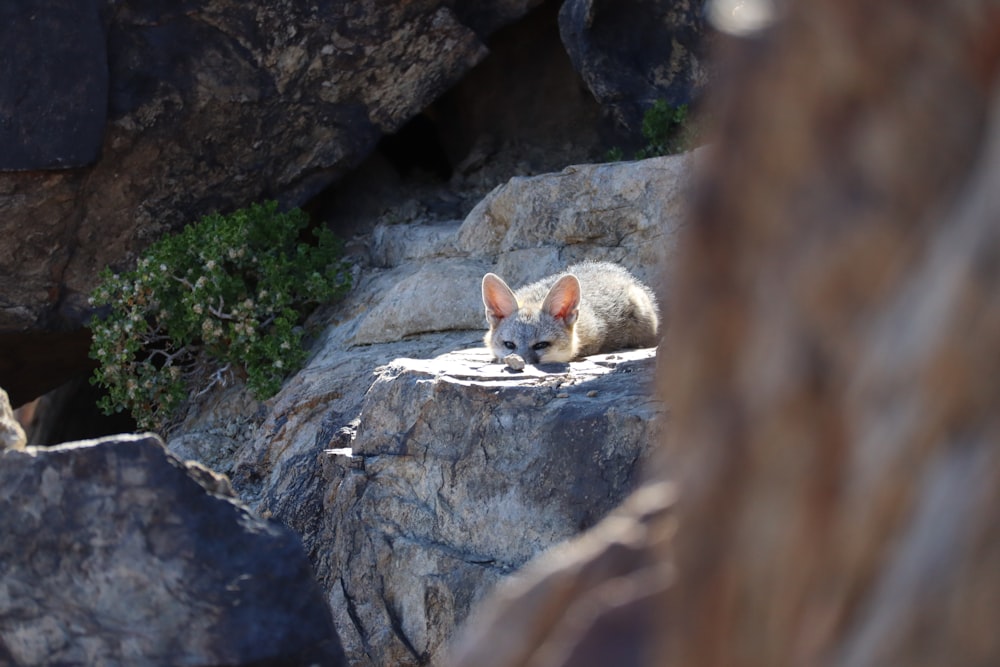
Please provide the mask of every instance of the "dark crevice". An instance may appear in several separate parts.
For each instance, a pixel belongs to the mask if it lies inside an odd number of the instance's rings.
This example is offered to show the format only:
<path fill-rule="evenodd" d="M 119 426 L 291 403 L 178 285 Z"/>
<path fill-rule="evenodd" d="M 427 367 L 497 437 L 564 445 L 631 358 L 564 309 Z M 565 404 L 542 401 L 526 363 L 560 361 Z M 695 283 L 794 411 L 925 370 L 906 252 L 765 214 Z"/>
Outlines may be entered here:
<path fill-rule="evenodd" d="M 417 650 L 407 636 L 402 626 L 401 615 L 389 602 L 383 599 L 383 604 L 390 622 L 394 635 L 398 638 L 405 648 L 414 658 L 420 664 L 427 664 L 428 660 L 428 655 Z"/>
<path fill-rule="evenodd" d="M 339 577 L 341 591 L 346 604 L 346 610 L 357 633 L 366 654 L 370 657 L 375 655 L 359 615 L 357 609 L 354 599 L 349 593 L 343 577 Z"/>
<path fill-rule="evenodd" d="M 401 177 L 405 177 L 420 173 L 446 182 L 451 177 L 453 169 L 441 141 L 438 127 L 428 115 L 422 113 L 413 118 L 394 134 L 384 136 L 379 143 L 377 149 L 390 163 Z"/>

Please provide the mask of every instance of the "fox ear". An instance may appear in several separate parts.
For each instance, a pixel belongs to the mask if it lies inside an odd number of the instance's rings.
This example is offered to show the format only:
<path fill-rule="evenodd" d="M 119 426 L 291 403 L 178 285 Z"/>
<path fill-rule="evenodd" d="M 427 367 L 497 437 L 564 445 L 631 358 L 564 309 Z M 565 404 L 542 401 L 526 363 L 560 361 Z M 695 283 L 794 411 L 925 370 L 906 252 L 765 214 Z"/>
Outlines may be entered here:
<path fill-rule="evenodd" d="M 482 293 L 488 321 L 493 328 L 503 319 L 518 311 L 518 304 L 514 293 L 500 277 L 492 273 L 487 273 L 484 277 L 482 283 Z"/>
<path fill-rule="evenodd" d="M 573 274 L 567 274 L 558 280 L 550 289 L 542 305 L 542 311 L 557 319 L 562 320 L 567 327 L 574 324 L 578 316 L 581 291 L 579 280 Z"/>

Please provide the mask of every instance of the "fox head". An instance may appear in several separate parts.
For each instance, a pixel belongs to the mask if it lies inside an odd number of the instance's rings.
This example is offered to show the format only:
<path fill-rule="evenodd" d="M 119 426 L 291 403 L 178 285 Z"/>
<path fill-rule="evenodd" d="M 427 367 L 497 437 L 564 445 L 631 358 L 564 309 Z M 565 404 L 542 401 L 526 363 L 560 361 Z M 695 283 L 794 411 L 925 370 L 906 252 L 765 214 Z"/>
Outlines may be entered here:
<path fill-rule="evenodd" d="M 564 275 L 552 285 L 541 304 L 533 303 L 520 303 L 514 293 L 502 279 L 495 274 L 489 273 L 483 277 L 482 290 L 486 314 L 490 327 L 485 338 L 486 345 L 491 351 L 497 361 L 514 352 L 530 364 L 567 362 L 576 357 L 577 345 L 574 327 L 578 317 L 581 291 L 579 280 L 572 274 Z"/>

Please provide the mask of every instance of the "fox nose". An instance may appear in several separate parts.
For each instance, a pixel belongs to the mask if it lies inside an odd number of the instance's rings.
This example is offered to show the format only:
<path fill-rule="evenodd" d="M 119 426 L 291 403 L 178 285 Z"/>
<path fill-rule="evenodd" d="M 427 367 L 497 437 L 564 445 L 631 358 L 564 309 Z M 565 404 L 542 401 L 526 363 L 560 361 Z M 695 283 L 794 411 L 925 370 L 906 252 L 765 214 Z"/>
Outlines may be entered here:
<path fill-rule="evenodd" d="M 529 350 L 525 352 L 522 358 L 524 359 L 526 363 L 533 364 L 539 364 L 539 356 L 536 350 Z"/>

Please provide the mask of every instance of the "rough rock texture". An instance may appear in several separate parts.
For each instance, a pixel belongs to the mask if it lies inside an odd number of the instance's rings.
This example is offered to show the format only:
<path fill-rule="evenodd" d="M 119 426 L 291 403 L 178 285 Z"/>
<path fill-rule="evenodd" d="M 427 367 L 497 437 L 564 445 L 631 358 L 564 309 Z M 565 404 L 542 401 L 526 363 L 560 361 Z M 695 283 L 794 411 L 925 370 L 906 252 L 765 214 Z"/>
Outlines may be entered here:
<path fill-rule="evenodd" d="M 657 100 L 663 99 L 673 106 L 691 103 L 706 83 L 706 26 L 703 3 L 689 0 L 566 0 L 561 9 L 559 18 L 560 34 L 573 65 L 595 97 L 618 124 L 637 132 L 641 127 L 643 115 Z"/>
<path fill-rule="evenodd" d="M 6 392 L 0 387 L 0 451 L 7 449 L 23 449 L 26 443 L 26 436 L 23 429 L 16 419 L 12 409 Z"/>
<path fill-rule="evenodd" d="M 287 528 L 254 518 L 233 497 L 228 481 L 203 468 L 183 463 L 165 451 L 159 439 L 151 436 L 120 436 L 115 438 L 0 454 L 0 602 L 0 663 L 16 665 L 64 664 L 313 665 L 346 665 L 324 600 L 316 586 L 298 540 Z"/>
<path fill-rule="evenodd" d="M 0 268 L 0 334 L 32 330 L 60 331 L 79 327 L 87 312 L 85 298 L 103 266 L 124 266 L 152 240 L 215 209 L 228 210 L 268 197 L 298 205 L 364 159 L 383 133 L 394 131 L 423 109 L 486 55 L 486 46 L 441 0 L 400 3 L 286 3 L 202 0 L 175 7 L 168 3 L 108 2 L 28 16 L 33 2 L 17 3 L 3 10 L 12 20 L 3 29 L 25 44 L 15 72 L 6 72 L 0 108 L 0 153 L 10 166 L 26 171 L 0 174 Z M 41 71 L 74 77 L 74 87 L 55 92 L 37 86 L 39 77 L 24 62 L 37 63 Z M 18 338 L 3 341 L 3 356 L 19 356 Z M 509 17 L 518 4 L 500 2 L 499 15 Z M 98 98 L 108 104 L 106 115 L 87 101 Z M 71 170 L 41 171 L 89 161 L 88 166 Z M 18 376 L 0 378 L 14 394 Z M 61 124 L 63 132 L 41 134 L 53 123 Z M 93 136 L 103 136 L 97 161 Z M 59 38 L 72 25 L 72 39 Z M 40 49 L 46 57 L 31 58 Z"/>
<path fill-rule="evenodd" d="M 598 356 L 546 372 L 532 366 L 518 374 L 489 361 L 489 353 L 480 349 L 422 361 L 401 359 L 381 369 L 365 400 L 351 458 L 337 458 L 329 464 L 333 478 L 326 498 L 328 531 L 335 538 L 318 565 L 320 576 L 327 575 L 336 620 L 353 663 L 380 665 L 425 664 L 438 658 L 454 626 L 502 575 L 512 572 L 538 552 L 591 526 L 615 506 L 636 483 L 639 465 L 654 438 L 659 406 L 650 398 L 653 350 Z"/>
<path fill-rule="evenodd" d="M 858 3 L 817 0 L 796 4 L 768 46 L 744 56 L 725 105 L 724 136 L 708 160 L 711 171 L 677 268 L 681 283 L 664 386 L 675 419 L 669 465 L 688 481 L 681 495 L 672 649 L 683 664 L 980 665 L 1000 662 L 1000 637 L 992 629 L 1000 620 L 1000 502 L 1000 420 L 996 409 L 1000 388 L 1000 290 L 997 180 L 1000 176 L 1000 52 L 995 47 L 1000 23 L 994 6 L 976 1 L 919 8 L 902 1 L 881 3 L 875 17 Z M 792 121 L 776 119 L 774 108 L 796 109 Z"/>
<path fill-rule="evenodd" d="M 589 165 L 502 186 L 463 222 L 385 226 L 375 230 L 355 289 L 331 312 L 317 315 L 334 323 L 315 344 L 315 356 L 267 403 L 252 402 L 235 386 L 196 407 L 171 438 L 169 448 L 229 474 L 239 495 L 260 513 L 280 519 L 300 534 L 335 611 L 335 621 L 351 662 L 362 665 L 421 664 L 440 658 L 454 627 L 492 584 L 536 553 L 596 522 L 637 484 L 638 464 L 654 434 L 654 416 L 662 409 L 647 397 L 652 353 L 637 352 L 516 374 L 489 360 L 481 341 L 486 327 L 479 283 L 484 272 L 502 270 L 514 280 L 532 280 L 582 258 L 618 260 L 646 279 L 654 272 L 641 262 L 667 255 L 678 221 L 691 155 L 612 165 Z M 323 450 L 353 448 L 356 457 L 332 456 Z M 565 182 L 578 182 L 588 195 L 577 198 Z M 441 356 L 468 347 L 478 351 Z M 549 231 L 538 235 L 530 221 Z M 655 254 L 639 249 L 660 244 Z M 403 357 L 432 361 L 394 361 Z"/>
<path fill-rule="evenodd" d="M 636 542 L 675 569 L 674 583 L 637 607 L 630 592 L 643 582 L 642 569 L 601 573 L 593 587 L 619 587 L 597 615 L 575 572 L 599 569 L 615 546 L 588 551 L 584 540 L 565 560 L 566 570 L 527 580 L 515 599 L 500 598 L 455 656 L 503 656 L 458 665 L 589 665 L 587 658 L 615 648 L 615 630 L 647 624 L 654 651 L 650 660 L 623 650 L 602 665 L 983 665 L 1000 663 L 1000 532 L 1000 418 L 996 409 L 1000 389 L 1000 278 L 997 180 L 1000 176 L 1000 56 L 995 39 L 1000 24 L 992 4 L 971 2 L 919 7 L 899 0 L 873 5 L 835 0 L 800 0 L 769 33 L 734 47 L 727 60 L 731 79 L 719 89 L 720 135 L 708 153 L 700 193 L 678 253 L 670 330 L 659 362 L 660 390 L 671 409 L 670 431 L 655 475 L 676 480 L 676 509 L 654 517 L 647 534 L 676 527 L 673 539 Z M 514 633 L 496 619 L 526 617 L 549 619 Z M 587 613 L 593 622 L 570 624 Z"/>
<path fill-rule="evenodd" d="M 108 76 L 105 30 L 100 14 L 104 2 L 92 0 L 56 5 L 40 0 L 18 0 L 0 5 L 0 41 L 7 56 L 0 64 L 0 170 L 62 169 L 89 165 L 98 158 L 103 140 L 108 100 Z"/>
<path fill-rule="evenodd" d="M 497 258 L 495 271 L 511 284 L 523 284 L 560 270 L 569 264 L 582 259 L 600 259 L 622 263 L 644 282 L 659 287 L 662 268 L 671 264 L 686 205 L 685 191 L 696 153 L 631 162 L 572 166 L 559 173 L 515 178 L 491 192 L 467 217 L 457 235 L 456 245 L 462 252 L 486 254 Z"/>

